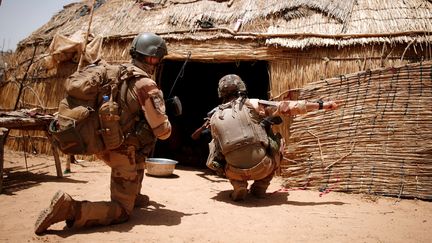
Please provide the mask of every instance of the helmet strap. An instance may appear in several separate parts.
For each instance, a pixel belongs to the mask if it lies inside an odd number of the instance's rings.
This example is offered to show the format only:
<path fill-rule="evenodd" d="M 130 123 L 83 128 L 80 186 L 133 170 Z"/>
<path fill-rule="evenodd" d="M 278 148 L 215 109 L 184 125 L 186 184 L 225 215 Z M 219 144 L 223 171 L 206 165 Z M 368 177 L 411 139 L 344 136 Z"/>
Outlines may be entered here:
<path fill-rule="evenodd" d="M 156 66 L 154 65 L 148 64 L 150 63 L 143 62 L 137 59 L 132 59 L 132 64 L 136 66 L 146 72 L 151 75 L 153 74 L 156 68 Z M 144 58 L 143 60 L 145 60 Z"/>

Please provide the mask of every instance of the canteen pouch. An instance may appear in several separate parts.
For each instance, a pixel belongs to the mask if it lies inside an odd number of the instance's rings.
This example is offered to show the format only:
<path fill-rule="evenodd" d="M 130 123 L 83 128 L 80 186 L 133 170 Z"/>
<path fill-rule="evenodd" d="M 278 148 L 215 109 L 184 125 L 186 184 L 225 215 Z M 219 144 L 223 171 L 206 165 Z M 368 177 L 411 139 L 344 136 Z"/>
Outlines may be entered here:
<path fill-rule="evenodd" d="M 112 95 L 110 100 L 102 104 L 99 109 L 99 118 L 101 127 L 100 131 L 105 147 L 109 150 L 117 148 L 123 143 L 124 139 L 123 133 L 120 124 L 119 119 L 120 121 L 119 107 L 118 103 L 112 100 Z"/>

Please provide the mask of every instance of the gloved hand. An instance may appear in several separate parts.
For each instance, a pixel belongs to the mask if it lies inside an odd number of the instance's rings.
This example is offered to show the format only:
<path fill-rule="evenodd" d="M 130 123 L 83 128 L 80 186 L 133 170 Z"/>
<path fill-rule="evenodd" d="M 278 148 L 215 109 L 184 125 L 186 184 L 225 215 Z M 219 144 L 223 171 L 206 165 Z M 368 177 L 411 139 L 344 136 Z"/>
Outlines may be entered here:
<path fill-rule="evenodd" d="M 266 128 L 266 127 L 270 127 L 272 125 L 278 125 L 282 123 L 282 118 L 279 116 L 268 116 L 264 118 L 260 123 L 260 125 Z"/>

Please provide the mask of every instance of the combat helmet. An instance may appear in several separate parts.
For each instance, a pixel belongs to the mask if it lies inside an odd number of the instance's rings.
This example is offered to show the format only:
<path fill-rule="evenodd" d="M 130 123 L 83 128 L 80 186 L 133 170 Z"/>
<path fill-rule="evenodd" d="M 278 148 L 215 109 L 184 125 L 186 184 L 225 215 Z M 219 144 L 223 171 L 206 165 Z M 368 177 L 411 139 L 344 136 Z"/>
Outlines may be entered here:
<path fill-rule="evenodd" d="M 245 84 L 238 75 L 233 74 L 229 74 L 224 76 L 219 80 L 218 87 L 218 94 L 219 98 L 225 98 L 232 95 L 237 95 L 240 93 L 246 93 L 246 86 Z"/>
<path fill-rule="evenodd" d="M 163 58 L 166 54 L 167 56 L 167 49 L 165 41 L 159 36 L 153 33 L 142 33 L 138 35 L 137 35 L 132 42 L 132 44 L 130 50 L 130 54 L 134 60 L 135 59 L 136 59 L 138 55 L 136 54 L 141 54 L 141 55 L 154 57 Z"/>

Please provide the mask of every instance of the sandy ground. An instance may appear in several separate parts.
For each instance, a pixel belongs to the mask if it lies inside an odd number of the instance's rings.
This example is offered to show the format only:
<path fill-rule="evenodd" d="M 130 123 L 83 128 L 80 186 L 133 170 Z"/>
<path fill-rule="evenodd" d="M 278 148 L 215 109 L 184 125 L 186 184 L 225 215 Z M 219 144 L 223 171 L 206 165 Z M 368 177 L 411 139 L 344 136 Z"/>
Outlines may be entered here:
<path fill-rule="evenodd" d="M 45 235 L 38 236 L 33 233 L 33 225 L 40 211 L 48 205 L 51 198 L 56 191 L 61 189 L 72 195 L 76 199 L 97 200 L 109 200 L 109 168 L 101 162 L 89 162 L 85 161 L 72 165 L 72 173 L 62 178 L 56 178 L 53 157 L 41 155 L 27 157 L 27 171 L 23 153 L 5 151 L 5 169 L 4 190 L 0 197 L 0 242 L 239 242 L 405 242 L 432 242 L 432 203 L 419 200 L 398 200 L 394 198 L 375 197 L 363 195 L 351 195 L 333 192 L 322 195 L 317 191 L 291 190 L 287 191 L 281 190 L 282 178 L 275 178 L 272 182 L 266 199 L 256 199 L 249 196 L 242 202 L 231 202 L 228 197 L 232 187 L 226 179 L 220 178 L 205 170 L 177 166 L 173 176 L 166 178 L 146 176 L 143 183 L 143 192 L 150 196 L 150 204 L 147 208 L 135 209 L 131 220 L 123 224 L 75 231 L 66 228 L 63 222 L 53 225 Z"/>

